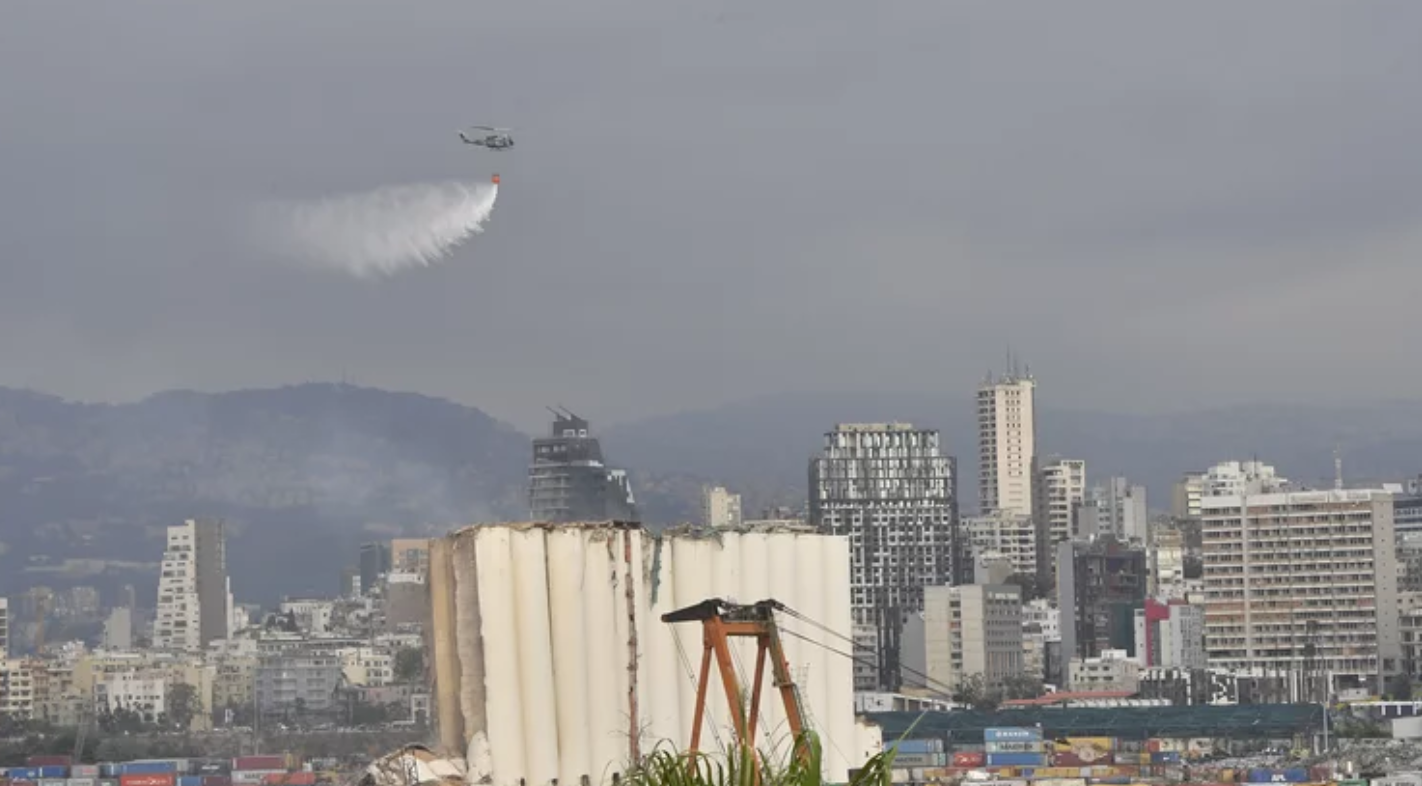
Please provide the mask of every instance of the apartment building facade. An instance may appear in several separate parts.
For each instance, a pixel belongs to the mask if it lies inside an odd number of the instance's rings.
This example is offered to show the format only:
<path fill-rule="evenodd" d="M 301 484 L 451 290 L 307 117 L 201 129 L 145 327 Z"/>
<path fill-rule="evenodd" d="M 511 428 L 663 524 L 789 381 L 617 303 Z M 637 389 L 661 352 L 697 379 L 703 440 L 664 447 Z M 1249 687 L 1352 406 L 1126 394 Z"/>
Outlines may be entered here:
<path fill-rule="evenodd" d="M 979 510 L 986 515 L 996 512 L 1031 517 L 1033 513 L 1033 487 L 1035 480 L 1036 447 L 1035 438 L 1035 380 L 1028 374 L 1018 374 L 1014 371 L 1000 377 L 990 377 L 978 388 L 977 409 L 979 433 Z"/>
<path fill-rule="evenodd" d="M 929 690 L 941 693 L 956 690 L 969 675 L 981 675 L 986 685 L 999 685 L 1006 679 L 1024 674 L 1023 615 L 1021 589 L 1014 585 L 965 585 L 955 587 L 939 586 L 926 589 L 923 619 L 924 671 L 930 679 Z"/>
<path fill-rule="evenodd" d="M 855 623 L 879 625 L 891 608 L 903 614 L 922 610 L 924 587 L 952 584 L 957 553 L 958 522 L 953 460 L 940 451 L 938 431 L 900 423 L 842 424 L 826 434 L 822 454 L 810 462 L 810 523 L 819 530 L 849 537 L 851 556 L 851 601 Z"/>
<path fill-rule="evenodd" d="M 1344 689 L 1382 688 L 1385 678 L 1401 669 L 1401 641 L 1392 495 L 1384 490 L 1334 490 L 1203 497 L 1202 502 L 1206 647 L 1210 665 L 1217 668 L 1291 671 L 1308 674 L 1334 694 Z"/>
<path fill-rule="evenodd" d="M 153 639 L 153 646 L 160 649 L 199 651 L 213 641 L 227 638 L 231 632 L 234 606 L 225 558 L 225 528 L 221 521 L 206 519 L 190 519 L 180 525 L 168 527 L 166 547 L 161 564 Z"/>

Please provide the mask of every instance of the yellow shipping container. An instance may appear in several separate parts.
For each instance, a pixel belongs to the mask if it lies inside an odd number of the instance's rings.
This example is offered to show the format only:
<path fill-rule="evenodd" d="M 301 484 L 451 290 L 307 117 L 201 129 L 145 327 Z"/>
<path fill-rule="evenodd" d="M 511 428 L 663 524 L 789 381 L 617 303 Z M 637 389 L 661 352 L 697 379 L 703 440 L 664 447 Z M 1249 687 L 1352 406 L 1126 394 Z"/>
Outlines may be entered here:
<path fill-rule="evenodd" d="M 1083 777 L 1083 770 L 1079 767 L 1054 767 L 1035 768 L 1034 772 L 1034 778 L 1038 779 L 1051 778 L 1078 778 Z"/>
<path fill-rule="evenodd" d="M 1074 753 L 1093 752 L 1099 754 L 1112 752 L 1115 747 L 1115 739 L 1108 737 L 1069 737 L 1062 740 L 1054 740 L 1051 744 L 1053 753 Z M 1082 758 L 1090 758 L 1084 754 Z"/>

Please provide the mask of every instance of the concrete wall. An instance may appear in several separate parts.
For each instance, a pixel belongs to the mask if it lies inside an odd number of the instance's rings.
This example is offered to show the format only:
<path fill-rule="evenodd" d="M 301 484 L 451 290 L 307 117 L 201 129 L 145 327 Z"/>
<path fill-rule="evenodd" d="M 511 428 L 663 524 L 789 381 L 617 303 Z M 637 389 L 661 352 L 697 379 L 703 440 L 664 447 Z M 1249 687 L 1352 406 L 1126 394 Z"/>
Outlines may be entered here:
<path fill-rule="evenodd" d="M 544 525 L 510 524 L 467 528 L 436 542 L 431 555 L 431 653 L 441 746 L 467 753 L 471 783 L 540 786 L 551 782 L 605 784 L 625 768 L 634 752 L 647 753 L 662 743 L 684 749 L 689 742 L 695 697 L 695 673 L 702 655 L 699 623 L 664 624 L 659 615 L 714 597 L 748 603 L 772 597 L 847 638 L 851 635 L 848 539 L 801 532 L 753 530 L 652 535 L 640 529 L 601 524 Z M 851 661 L 830 651 L 849 652 L 849 642 L 795 619 L 780 620 L 787 657 L 811 725 L 823 741 L 826 777 L 841 783 L 866 749 L 854 718 Z M 790 747 L 784 711 L 768 683 L 762 699 L 759 747 L 784 754 Z M 703 749 L 713 750 L 732 738 L 723 690 L 713 681 L 707 703 L 714 728 L 703 731 Z M 754 643 L 738 643 L 738 665 L 746 692 L 754 666 Z"/>

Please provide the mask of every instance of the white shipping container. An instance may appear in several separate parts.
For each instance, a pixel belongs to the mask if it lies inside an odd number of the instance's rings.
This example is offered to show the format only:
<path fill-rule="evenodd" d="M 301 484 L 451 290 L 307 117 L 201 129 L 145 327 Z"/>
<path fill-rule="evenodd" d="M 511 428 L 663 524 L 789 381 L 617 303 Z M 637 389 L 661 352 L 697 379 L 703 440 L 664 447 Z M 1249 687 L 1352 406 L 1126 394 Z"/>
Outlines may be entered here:
<path fill-rule="evenodd" d="M 267 775 L 276 774 L 285 774 L 286 770 L 234 770 L 231 774 L 231 780 L 234 785 L 239 784 L 249 785 L 254 784 L 260 784 Z"/>
<path fill-rule="evenodd" d="M 849 769 L 863 764 L 853 702 L 852 663 L 835 653 L 851 635 L 848 539 L 784 528 L 706 532 L 674 529 L 656 537 L 638 527 L 603 524 L 491 525 L 465 528 L 433 543 L 429 588 L 433 607 L 432 650 L 442 744 L 467 752 L 470 783 L 485 779 L 494 786 L 552 782 L 605 784 L 625 769 L 634 749 L 644 754 L 665 743 L 683 750 L 689 743 L 702 638 L 700 623 L 663 623 L 660 615 L 714 598 L 747 603 L 772 597 L 830 630 L 781 616 L 786 656 L 808 719 L 822 741 L 825 778 L 842 783 Z M 785 757 L 790 750 L 784 710 L 766 672 L 756 746 Z M 701 748 L 708 753 L 734 736 L 717 668 L 712 668 Z M 732 640 L 739 664 L 754 664 L 755 642 Z"/>
<path fill-rule="evenodd" d="M 95 786 L 95 779 L 86 777 L 73 777 L 66 780 L 65 783 L 69 786 Z"/>

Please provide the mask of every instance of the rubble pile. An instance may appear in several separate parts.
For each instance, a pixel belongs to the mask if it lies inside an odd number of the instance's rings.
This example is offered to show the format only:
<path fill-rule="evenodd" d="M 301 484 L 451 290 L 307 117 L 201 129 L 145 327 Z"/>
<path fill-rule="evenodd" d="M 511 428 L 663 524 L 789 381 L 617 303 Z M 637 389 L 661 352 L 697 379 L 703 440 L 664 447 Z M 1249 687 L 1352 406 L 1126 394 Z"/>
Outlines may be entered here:
<path fill-rule="evenodd" d="M 1340 740 L 1330 755 L 1319 762 L 1326 760 L 1337 762 L 1337 772 L 1363 776 L 1378 774 L 1392 775 L 1397 773 L 1422 771 L 1422 743 L 1387 740 Z"/>

